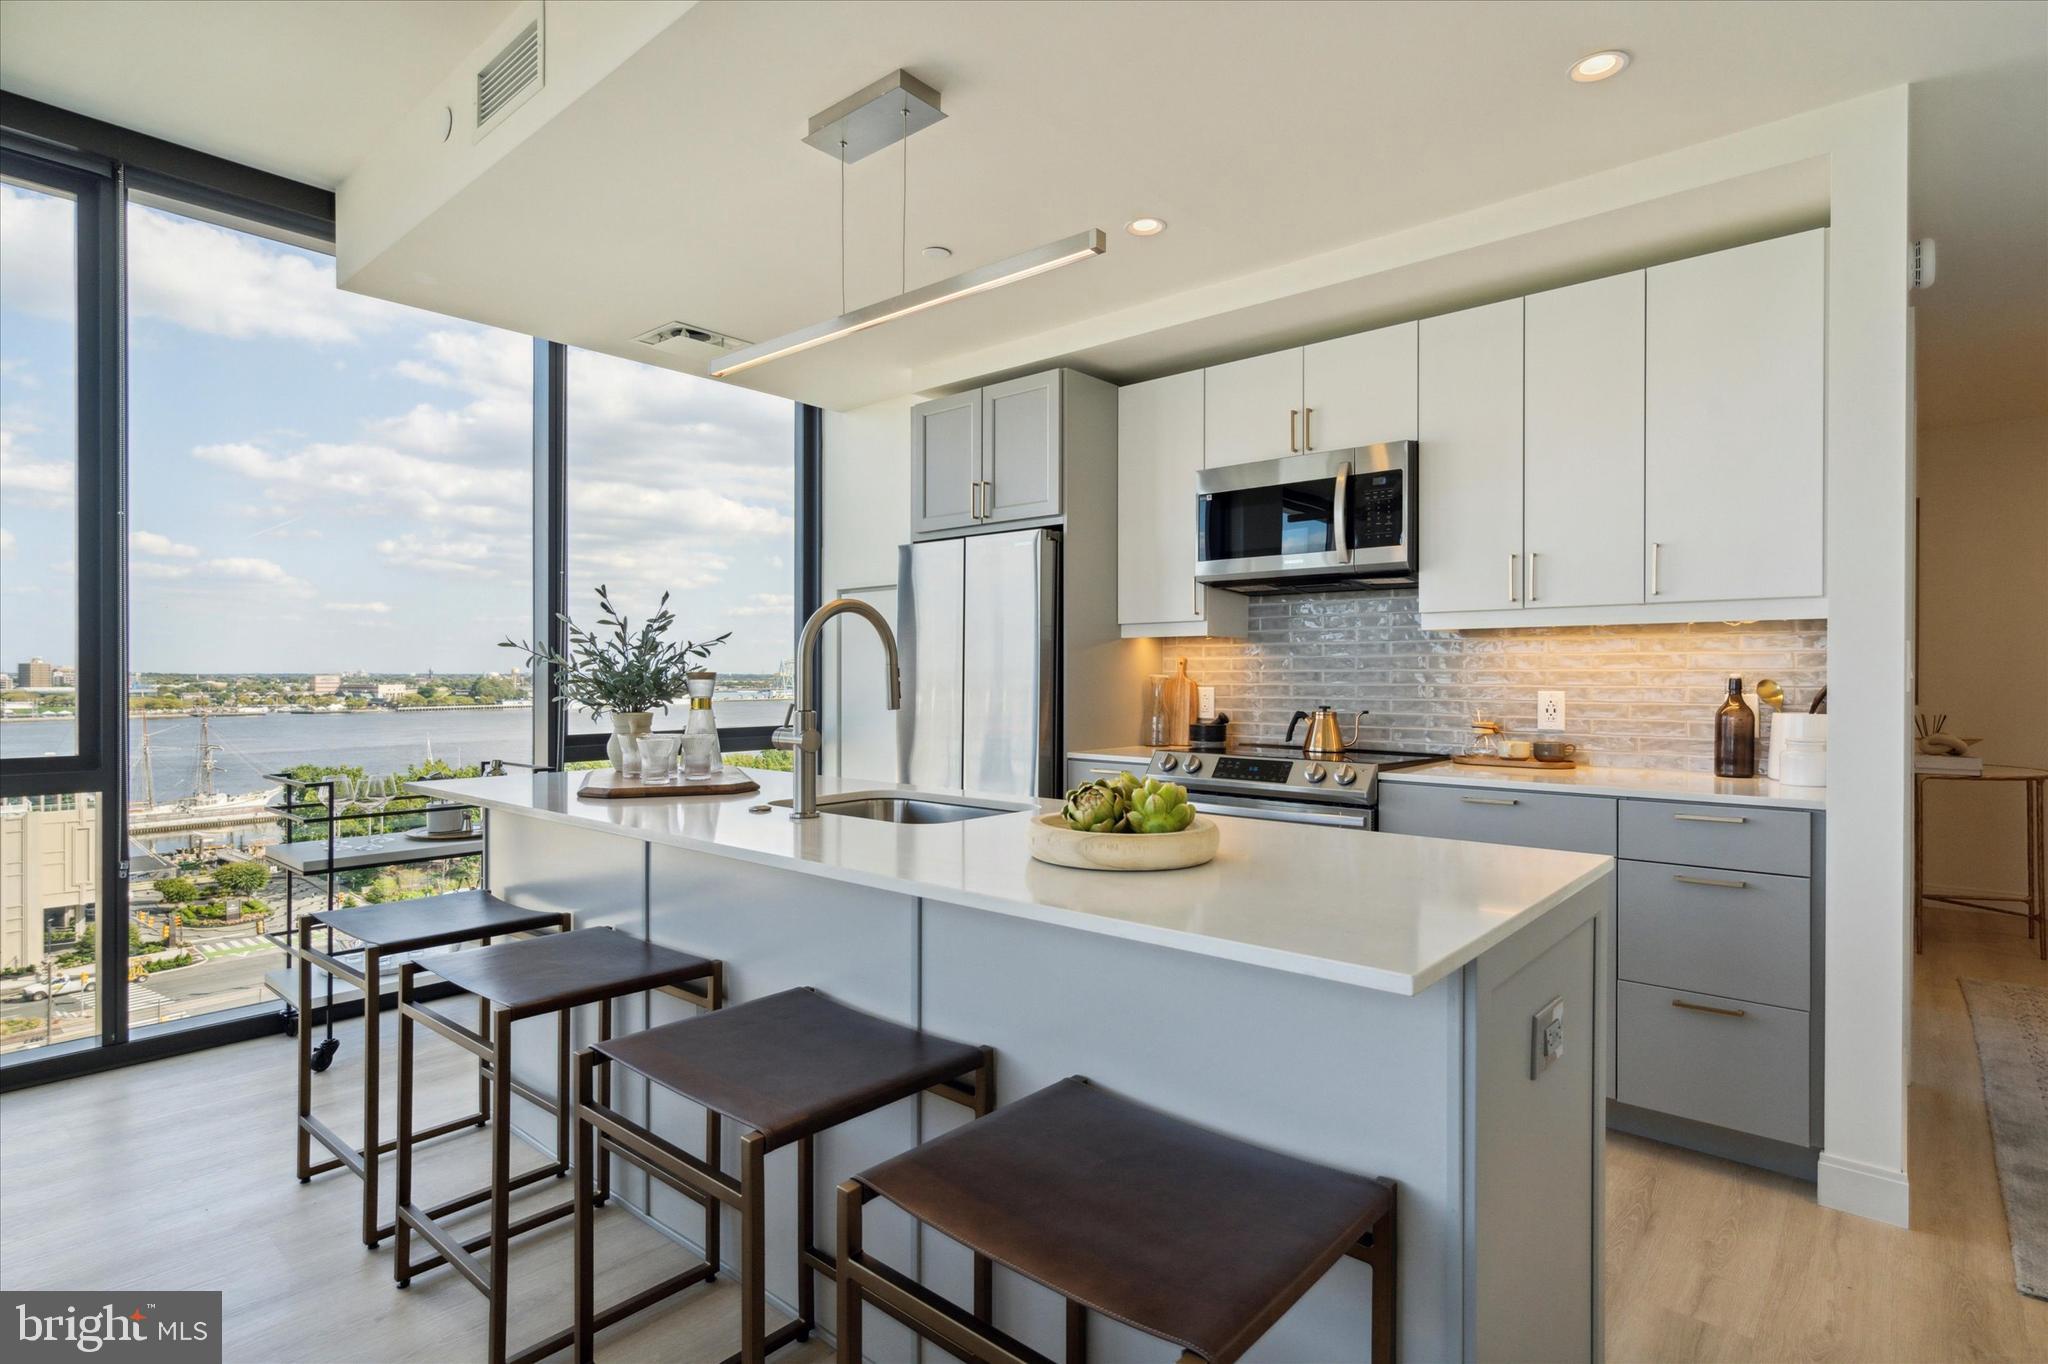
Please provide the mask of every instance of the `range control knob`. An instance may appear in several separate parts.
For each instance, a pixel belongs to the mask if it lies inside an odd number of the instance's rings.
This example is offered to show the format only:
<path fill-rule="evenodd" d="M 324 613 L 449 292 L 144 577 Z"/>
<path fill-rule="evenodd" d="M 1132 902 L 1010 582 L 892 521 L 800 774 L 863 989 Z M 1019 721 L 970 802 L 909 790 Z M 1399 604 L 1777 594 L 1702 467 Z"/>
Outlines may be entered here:
<path fill-rule="evenodd" d="M 1176 770 L 1179 761 L 1173 753 L 1162 753 L 1157 761 L 1162 771 L 1170 772 Z"/>
<path fill-rule="evenodd" d="M 1335 781 L 1339 786 L 1348 787 L 1353 785 L 1357 779 L 1357 772 L 1351 765 L 1340 765 L 1335 772 Z"/>
<path fill-rule="evenodd" d="M 1185 760 L 1182 766 L 1184 771 L 1190 774 L 1199 774 L 1203 767 L 1203 759 L 1198 755 L 1190 755 Z"/>
<path fill-rule="evenodd" d="M 1327 774 L 1326 770 L 1321 763 L 1311 762 L 1303 769 L 1303 776 L 1310 784 L 1320 784 L 1324 781 Z"/>

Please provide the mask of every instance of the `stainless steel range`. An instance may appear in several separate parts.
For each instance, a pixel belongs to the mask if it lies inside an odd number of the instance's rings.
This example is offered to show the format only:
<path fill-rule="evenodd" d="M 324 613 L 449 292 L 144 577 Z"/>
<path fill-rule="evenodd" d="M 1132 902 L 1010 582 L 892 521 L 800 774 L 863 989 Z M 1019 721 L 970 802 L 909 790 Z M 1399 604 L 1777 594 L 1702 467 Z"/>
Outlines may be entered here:
<path fill-rule="evenodd" d="M 1374 830 L 1380 772 L 1440 760 L 1442 755 L 1404 753 L 1365 749 L 1346 749 L 1341 757 L 1306 759 L 1295 745 L 1241 745 L 1224 754 L 1181 748 L 1155 750 L 1145 775 L 1182 784 L 1197 809 L 1218 814 Z"/>

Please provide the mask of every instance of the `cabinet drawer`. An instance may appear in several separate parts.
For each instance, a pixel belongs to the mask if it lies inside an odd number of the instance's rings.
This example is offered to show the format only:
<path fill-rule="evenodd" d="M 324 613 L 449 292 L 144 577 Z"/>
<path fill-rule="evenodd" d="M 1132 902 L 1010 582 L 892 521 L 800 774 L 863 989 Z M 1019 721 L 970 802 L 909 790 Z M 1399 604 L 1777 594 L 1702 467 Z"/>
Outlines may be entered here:
<path fill-rule="evenodd" d="M 1469 788 L 1383 782 L 1380 789 L 1380 828 L 1387 832 L 1613 855 L 1616 845 L 1615 800 L 1609 798 L 1532 793 L 1504 786 Z"/>
<path fill-rule="evenodd" d="M 1617 865 L 1617 970 L 1623 979 L 1670 987 L 1702 990 L 1715 995 L 1795 1009 L 1810 1008 L 1811 883 L 1807 879 L 1753 873 L 1733 874 L 1721 869 L 1623 860 Z"/>
<path fill-rule="evenodd" d="M 1143 761 L 1130 760 L 1122 761 L 1109 759 L 1070 757 L 1067 761 L 1066 770 L 1067 780 L 1065 789 L 1070 790 L 1077 786 L 1125 771 L 1135 774 L 1142 774 L 1149 764 Z"/>
<path fill-rule="evenodd" d="M 1623 1103 L 1804 1146 L 1810 1137 L 1808 1013 L 1623 980 L 1617 985 L 1616 1097 Z"/>
<path fill-rule="evenodd" d="M 1810 825 L 1808 812 L 1717 804 L 1685 804 L 1625 799 L 1620 802 L 1619 856 L 1631 859 L 1800 876 L 1810 876 Z"/>

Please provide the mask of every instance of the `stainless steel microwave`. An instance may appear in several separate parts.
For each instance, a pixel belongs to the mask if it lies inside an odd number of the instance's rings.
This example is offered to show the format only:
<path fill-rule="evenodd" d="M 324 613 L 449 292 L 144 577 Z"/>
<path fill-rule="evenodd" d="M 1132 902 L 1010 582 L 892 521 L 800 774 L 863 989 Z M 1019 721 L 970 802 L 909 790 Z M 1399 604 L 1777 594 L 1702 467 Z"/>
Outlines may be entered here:
<path fill-rule="evenodd" d="M 1416 442 L 1406 441 L 1292 455 L 1272 460 L 1201 470 L 1197 478 L 1197 582 L 1244 593 L 1314 590 L 1361 590 L 1414 584 L 1417 570 Z"/>

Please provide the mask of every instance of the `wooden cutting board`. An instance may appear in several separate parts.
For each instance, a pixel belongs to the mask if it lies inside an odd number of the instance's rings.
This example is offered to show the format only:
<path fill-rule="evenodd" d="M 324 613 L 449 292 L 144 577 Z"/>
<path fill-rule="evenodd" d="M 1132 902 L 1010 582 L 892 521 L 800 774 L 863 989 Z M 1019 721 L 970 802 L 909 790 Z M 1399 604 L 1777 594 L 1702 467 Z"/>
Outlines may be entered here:
<path fill-rule="evenodd" d="M 688 781 L 646 782 L 638 775 L 624 775 L 612 770 L 591 770 L 576 793 L 581 797 L 596 799 L 619 799 L 741 794 L 760 790 L 759 785 L 742 768 L 722 767 L 709 778 Z"/>
<path fill-rule="evenodd" d="M 1578 764 L 1570 759 L 1559 760 L 1519 759 L 1504 758 L 1492 755 L 1455 755 L 1452 760 L 1456 764 L 1472 766 L 1538 770 L 1574 770 Z"/>

